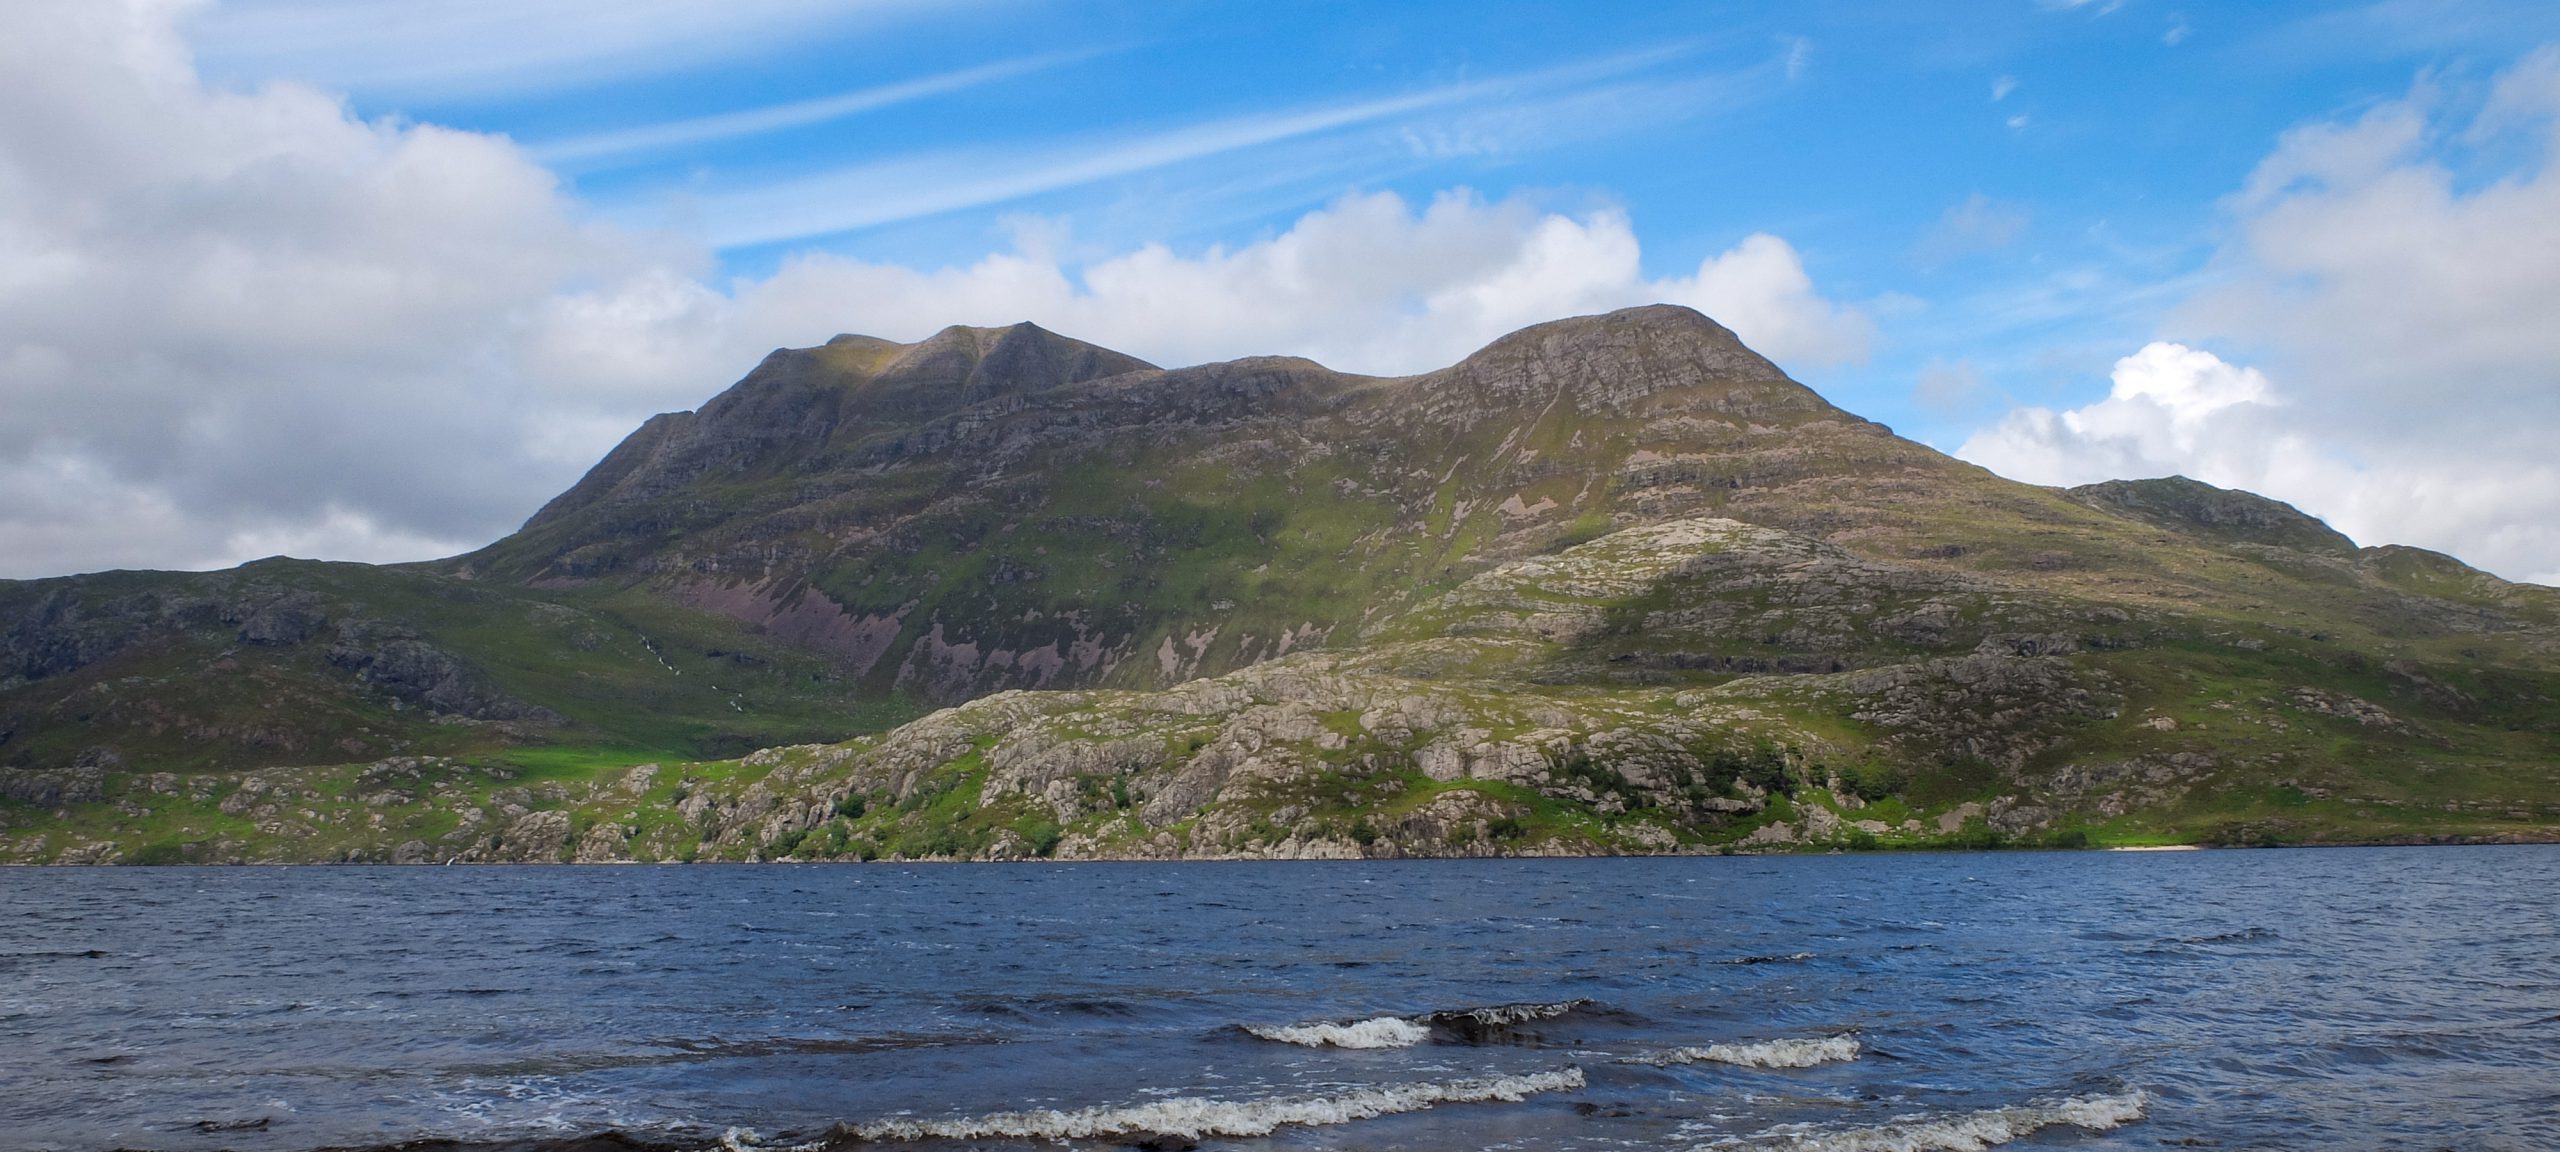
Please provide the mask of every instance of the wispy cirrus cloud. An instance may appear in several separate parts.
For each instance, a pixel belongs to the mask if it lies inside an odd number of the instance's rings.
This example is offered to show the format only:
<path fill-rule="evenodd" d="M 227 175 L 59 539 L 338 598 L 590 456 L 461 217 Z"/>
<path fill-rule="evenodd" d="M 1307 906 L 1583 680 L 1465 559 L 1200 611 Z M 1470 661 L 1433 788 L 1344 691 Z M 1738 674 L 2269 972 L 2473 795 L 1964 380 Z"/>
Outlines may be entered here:
<path fill-rule="evenodd" d="M 953 70 L 895 83 L 867 87 L 823 97 L 527 144 L 534 157 L 546 163 L 572 167 L 593 166 L 596 162 L 817 125 L 865 113 L 1026 76 L 1102 54 L 1099 50 L 1036 56 Z"/>
<path fill-rule="evenodd" d="M 1631 78 L 1688 56 L 1694 49 L 1680 45 L 1508 76 L 1461 82 L 1394 96 L 1223 118 L 1136 135 L 1044 142 L 1030 147 L 957 149 L 861 163 L 799 176 L 687 193 L 688 204 L 713 247 L 731 249 L 818 237 L 1008 202 L 1192 161 L 1475 105 L 1496 106 L 1515 123 L 1541 102 L 1576 106 L 1601 98 L 1622 106 L 1647 105 L 1664 116 L 1723 105 L 1737 84 L 1765 76 L 1775 85 L 1785 74 L 1786 56 L 1730 73 L 1686 74 L 1655 83 L 1678 98 L 1642 101 Z M 1396 152 L 1409 151 L 1416 136 L 1406 132 L 1395 137 Z"/>

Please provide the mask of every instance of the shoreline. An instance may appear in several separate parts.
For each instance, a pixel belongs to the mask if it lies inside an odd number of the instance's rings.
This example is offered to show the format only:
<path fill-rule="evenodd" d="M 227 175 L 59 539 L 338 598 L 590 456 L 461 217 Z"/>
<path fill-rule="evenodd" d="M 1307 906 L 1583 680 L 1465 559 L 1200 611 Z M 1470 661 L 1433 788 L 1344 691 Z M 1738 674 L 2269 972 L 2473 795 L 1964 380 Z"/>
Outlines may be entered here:
<path fill-rule="evenodd" d="M 493 860 L 438 862 L 249 860 L 151 863 L 89 862 L 0 862 L 0 869 L 166 868 L 350 868 L 429 869 L 448 867 L 487 868 L 650 868 L 809 866 L 997 866 L 1113 864 L 1324 864 L 1735 858 L 1740 859 L 1856 856 L 1879 857 L 1930 855 L 1998 856 L 2029 853 L 2092 854 L 2168 854 L 2201 852 L 2381 848 L 2462 848 L 2560 845 L 2560 834 L 2531 838 L 2426 839 L 2227 845 L 2196 844 L 2128 845 L 2081 848 L 2030 846 L 1995 848 L 1929 847 L 1779 851 L 1616 853 L 1526 853 L 1507 855 L 1391 855 L 1356 857 L 1310 856 L 1100 856 L 993 859 L 926 858 L 722 860 Z"/>

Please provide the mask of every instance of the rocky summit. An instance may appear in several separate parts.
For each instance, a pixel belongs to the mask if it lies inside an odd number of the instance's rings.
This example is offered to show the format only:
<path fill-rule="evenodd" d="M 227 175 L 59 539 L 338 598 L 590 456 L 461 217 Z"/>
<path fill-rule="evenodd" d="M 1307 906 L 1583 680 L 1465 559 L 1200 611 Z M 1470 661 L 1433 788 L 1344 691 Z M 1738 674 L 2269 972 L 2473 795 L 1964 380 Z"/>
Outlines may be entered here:
<path fill-rule="evenodd" d="M 512 536 L 450 561 L 380 567 L 273 559 L 209 574 L 123 572 L 0 584 L 0 860 L 20 862 L 489 861 L 1370 857 L 2016 846 L 2560 839 L 2560 590 L 2503 582 L 2435 552 L 2358 545 L 2288 505 L 2175 477 L 2052 490 L 2003 480 L 1834 407 L 1695 311 L 1653 306 L 1529 327 L 1440 372 L 1376 379 L 1276 356 L 1170 370 L 1033 327 L 952 328 L 913 345 L 851 335 L 772 356 L 698 411 L 654 417 Z"/>

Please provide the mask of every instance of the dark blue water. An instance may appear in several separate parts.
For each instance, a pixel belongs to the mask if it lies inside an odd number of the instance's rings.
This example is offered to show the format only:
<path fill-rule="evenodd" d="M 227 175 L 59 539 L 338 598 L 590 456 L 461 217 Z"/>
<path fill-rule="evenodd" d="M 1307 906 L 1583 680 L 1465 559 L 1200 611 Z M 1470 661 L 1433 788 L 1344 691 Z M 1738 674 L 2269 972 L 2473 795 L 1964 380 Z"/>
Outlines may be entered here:
<path fill-rule="evenodd" d="M 1088 1147 L 1187 1130 L 1208 1147 L 1400 1148 L 2017 1147 L 2553 1149 L 2560 1139 L 2560 849 L 2521 847 L 2136 854 L 1996 854 L 1518 862 L 890 867 L 8 870 L 0 878 L 0 1148 L 295 1150 L 434 1137 L 508 1144 L 610 1130 L 679 1143 L 767 1146 L 817 1138 L 896 1142 L 901 1119 L 1003 1146 L 988 1130 L 1089 1133 Z M 1247 1026 L 1360 1025 L 1295 1036 L 1403 1046 L 1347 1048 L 1261 1038 Z M 1545 1005 L 1469 1018 L 1464 1009 Z"/>

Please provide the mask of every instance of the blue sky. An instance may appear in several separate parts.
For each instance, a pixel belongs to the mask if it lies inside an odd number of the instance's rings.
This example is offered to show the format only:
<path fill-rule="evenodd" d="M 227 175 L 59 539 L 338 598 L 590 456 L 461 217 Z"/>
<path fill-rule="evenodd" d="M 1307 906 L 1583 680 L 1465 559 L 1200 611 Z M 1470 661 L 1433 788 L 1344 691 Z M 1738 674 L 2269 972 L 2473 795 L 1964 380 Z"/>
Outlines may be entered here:
<path fill-rule="evenodd" d="M 552 21 L 512 4 L 459 13 L 441 37 L 345 36 L 261 46 L 257 32 L 371 5 L 250 0 L 207 11 L 194 30 L 216 80 L 308 79 L 348 92 L 356 110 L 511 135 L 610 219 L 706 236 L 731 274 L 767 275 L 786 254 L 815 249 L 922 267 L 964 264 L 1005 245 L 1010 216 L 1066 221 L 1080 250 L 1099 256 L 1154 241 L 1189 250 L 1266 235 L 1349 191 L 1394 190 L 1417 202 L 1454 186 L 1568 210 L 1619 205 L 1642 236 L 1647 273 L 1674 274 L 1758 231 L 1790 240 L 1827 297 L 1866 304 L 1880 328 L 1867 362 L 1798 369 L 1840 403 L 1948 448 L 2012 400 L 2064 405 L 2105 393 L 2109 363 L 2163 331 L 2164 316 L 2207 267 L 2224 225 L 2221 208 L 2287 127 L 2401 97 L 2423 76 L 2448 87 L 2475 85 L 2560 29 L 2560 6 L 2540 4 L 1811 3 L 1048 4 L 780 5 L 764 21 L 590 56 L 571 47 L 518 54 L 512 41 L 589 37 L 576 5 Z M 1985 383 L 1959 402 L 1921 403 L 1913 389 L 1929 364 L 1968 361 Z"/>
<path fill-rule="evenodd" d="M 0 337 L 42 352 L 0 376 L 28 404 L 55 380 L 127 372 L 132 402 L 177 402 L 171 426 L 204 452 L 172 460 L 62 419 L 0 435 L 0 475 L 54 506 L 0 526 L 34 573 L 126 561 L 195 567 L 280 550 L 390 559 L 470 546 L 512 524 L 649 411 L 699 404 L 772 343 L 813 343 L 840 329 L 913 339 L 939 323 L 1032 319 L 1160 360 L 1301 351 L 1352 370 L 1405 371 L 1447 361 L 1504 326 L 1653 295 L 1705 305 L 1834 401 L 1924 441 L 2037 483 L 2178 470 L 2296 500 L 2360 536 L 2447 547 L 2512 576 L 2560 576 L 2560 498 L 2462 471 L 2482 441 L 2552 430 L 2560 351 L 2517 334 L 2560 287 L 2560 256 L 2496 240 L 2497 229 L 2544 224 L 2560 5 L 2481 0 L 2307 4 L 2068 0 L 1901 3 L 1071 3 L 1042 0 L 457 0 L 389 6 L 366 0 L 29 0 L 64 32 L 0 91 L 0 145 L 57 198 L 158 214 L 125 229 L 30 215 L 24 229 L 153 283 L 229 268 L 283 269 L 273 307 L 175 300 L 173 324 L 227 322 L 137 370 L 64 330 L 112 327 L 136 292 L 95 287 L 96 317 L 0 302 Z M 2419 333 L 2385 348 L 2376 334 L 2451 298 L 2491 420 L 2418 444 L 2403 433 L 2443 388 Z M 381 432 L 336 465 L 252 494 L 259 450 L 209 432 L 260 409 Z M 46 130 L 82 120 L 96 137 L 180 142 L 181 160 L 125 163 L 103 184 Z M 112 507 L 138 525 L 211 517 L 213 494 L 241 494 L 213 533 L 157 546 L 82 529 Z M 456 454 L 503 422 L 507 449 L 440 489 L 392 474 Z M 232 261 L 160 267 L 172 233 Z M 2462 244 L 2506 271 L 2470 277 Z"/>

